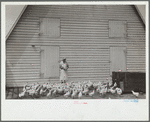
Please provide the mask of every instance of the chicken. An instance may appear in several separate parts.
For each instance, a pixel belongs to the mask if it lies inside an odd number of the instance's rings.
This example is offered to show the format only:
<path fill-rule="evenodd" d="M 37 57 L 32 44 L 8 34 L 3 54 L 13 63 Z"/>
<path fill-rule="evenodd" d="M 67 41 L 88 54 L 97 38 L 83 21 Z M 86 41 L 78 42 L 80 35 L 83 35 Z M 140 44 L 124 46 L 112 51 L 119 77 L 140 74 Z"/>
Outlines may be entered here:
<path fill-rule="evenodd" d="M 73 95 L 72 93 L 71 97 L 73 100 L 76 94 L 73 92 Z"/>
<path fill-rule="evenodd" d="M 88 87 L 89 88 L 90 88 L 94 85 L 93 84 L 89 79 L 88 85 L 87 83 Z"/>
<path fill-rule="evenodd" d="M 71 96 L 73 99 L 75 99 L 73 98 L 77 95 L 77 91 L 74 89 L 73 88 L 73 92 Z"/>
<path fill-rule="evenodd" d="M 33 89 L 30 89 L 29 91 L 29 95 L 33 97 L 35 96 L 35 92 L 37 92 Z"/>
<path fill-rule="evenodd" d="M 82 95 L 82 94 L 81 90 L 79 94 L 78 93 L 78 98 L 81 99 Z"/>
<path fill-rule="evenodd" d="M 47 95 L 47 98 L 50 98 L 52 95 L 52 91 L 51 89 Z"/>
<path fill-rule="evenodd" d="M 57 92 L 57 90 L 55 89 L 52 94 L 54 96 L 56 96 Z"/>
<path fill-rule="evenodd" d="M 58 87 L 57 90 L 59 94 L 60 94 L 64 93 L 64 89 L 62 87 Z"/>
<path fill-rule="evenodd" d="M 31 88 L 32 87 L 28 85 L 28 81 L 24 86 L 23 91 L 30 90 Z"/>
<path fill-rule="evenodd" d="M 44 83 L 43 86 L 44 90 L 45 89 L 47 85 Z"/>
<path fill-rule="evenodd" d="M 89 96 L 93 97 L 94 93 L 94 89 L 93 92 L 89 93 Z"/>
<path fill-rule="evenodd" d="M 95 89 L 97 89 L 98 85 L 99 84 L 93 83 L 94 90 Z"/>
<path fill-rule="evenodd" d="M 115 87 L 117 87 L 117 83 L 115 81 L 114 86 Z"/>
<path fill-rule="evenodd" d="M 42 85 L 38 85 L 40 86 L 36 89 L 36 92 L 38 92 L 38 95 L 42 87 Z"/>
<path fill-rule="evenodd" d="M 106 93 L 104 88 L 100 90 L 100 95 L 105 95 Z"/>
<path fill-rule="evenodd" d="M 99 85 L 98 88 L 96 90 L 97 93 L 100 92 L 101 88 Z"/>
<path fill-rule="evenodd" d="M 23 91 L 23 92 L 19 94 L 19 98 L 21 98 L 25 96 L 25 92 L 27 91 Z"/>
<path fill-rule="evenodd" d="M 35 83 L 34 89 L 37 90 L 40 85 L 38 84 L 40 83 Z"/>
<path fill-rule="evenodd" d="M 134 94 L 137 98 L 139 96 L 139 92 L 135 92 L 132 90 L 133 96 Z"/>
<path fill-rule="evenodd" d="M 110 89 L 109 83 L 106 84 L 107 90 L 108 93 L 109 91 L 109 87 Z"/>
<path fill-rule="evenodd" d="M 44 89 L 43 91 L 43 95 L 46 96 L 48 92 L 48 89 Z"/>
<path fill-rule="evenodd" d="M 48 83 L 47 82 L 46 87 L 47 89 L 51 89 L 51 85 Z"/>
<path fill-rule="evenodd" d="M 106 86 L 105 91 L 108 92 L 108 88 Z"/>
<path fill-rule="evenodd" d="M 105 89 L 105 86 L 103 85 L 99 87 L 102 89 Z"/>
<path fill-rule="evenodd" d="M 120 95 L 122 94 L 122 90 L 120 88 L 116 88 L 117 94 Z"/>
<path fill-rule="evenodd" d="M 105 94 L 106 96 L 106 89 L 104 88 L 103 87 L 100 91 L 100 95 L 104 96 Z"/>
<path fill-rule="evenodd" d="M 85 88 L 84 86 L 84 91 L 82 92 L 86 95 L 87 95 L 89 91 L 89 90 L 87 85 Z"/>
<path fill-rule="evenodd" d="M 43 95 L 46 93 L 47 90 L 45 82 L 41 87 L 40 89 L 40 93 L 38 94 Z"/>
<path fill-rule="evenodd" d="M 110 87 L 114 84 L 112 82 L 109 82 L 109 87 Z"/>
<path fill-rule="evenodd" d="M 31 84 L 31 89 L 35 89 L 35 84 Z"/>
<path fill-rule="evenodd" d="M 111 94 L 115 94 L 116 92 L 116 88 L 115 90 L 111 89 L 110 90 Z"/>
<path fill-rule="evenodd" d="M 69 90 L 65 95 L 64 93 L 64 97 L 68 98 L 68 96 L 69 98 L 71 94 Z"/>
<path fill-rule="evenodd" d="M 43 95 L 43 89 L 40 90 L 40 95 Z"/>
<path fill-rule="evenodd" d="M 70 90 L 68 88 L 64 87 L 64 93 L 66 93 Z"/>
<path fill-rule="evenodd" d="M 115 82 L 113 86 L 109 88 L 111 89 L 115 89 L 117 87 L 117 83 Z"/>

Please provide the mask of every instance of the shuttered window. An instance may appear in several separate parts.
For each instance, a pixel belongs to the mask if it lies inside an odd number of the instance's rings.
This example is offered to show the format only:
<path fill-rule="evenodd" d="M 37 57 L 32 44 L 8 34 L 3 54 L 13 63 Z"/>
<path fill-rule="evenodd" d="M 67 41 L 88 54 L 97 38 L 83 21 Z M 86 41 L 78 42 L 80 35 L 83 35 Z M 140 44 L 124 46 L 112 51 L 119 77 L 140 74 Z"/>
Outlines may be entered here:
<path fill-rule="evenodd" d="M 125 39 L 126 35 L 126 30 L 127 32 L 126 25 L 126 21 L 109 21 L 109 37 L 124 37 Z"/>
<path fill-rule="evenodd" d="M 46 18 L 40 18 L 40 35 L 42 36 L 55 37 L 59 37 L 60 35 L 60 19 Z"/>
<path fill-rule="evenodd" d="M 59 62 L 58 64 L 59 58 L 59 47 L 57 46 L 41 46 L 41 78 L 55 78 L 57 77 L 58 79 L 59 75 Z"/>

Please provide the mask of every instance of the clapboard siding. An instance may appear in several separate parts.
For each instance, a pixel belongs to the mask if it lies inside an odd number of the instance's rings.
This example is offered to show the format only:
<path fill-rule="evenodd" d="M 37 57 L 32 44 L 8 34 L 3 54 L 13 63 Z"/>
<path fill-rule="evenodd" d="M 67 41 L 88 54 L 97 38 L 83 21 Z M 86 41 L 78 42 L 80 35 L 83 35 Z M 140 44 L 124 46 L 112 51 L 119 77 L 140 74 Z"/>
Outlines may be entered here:
<path fill-rule="evenodd" d="M 132 72 L 145 72 L 145 62 L 146 58 L 145 47 L 145 28 L 134 7 L 135 6 L 124 5 L 120 6 L 112 5 L 91 5 L 93 6 L 85 5 L 76 5 L 72 6 L 68 5 L 62 6 L 64 5 L 55 6 L 57 5 L 48 6 L 50 5 L 29 5 L 25 11 L 7 40 L 6 51 L 6 72 L 7 86 L 21 86 L 27 82 L 31 83 L 34 82 L 44 83 L 45 82 L 57 82 L 60 80 L 58 78 L 50 79 L 40 79 L 41 67 L 41 56 L 40 47 L 48 45 L 49 46 L 59 46 L 59 57 L 60 61 L 63 57 L 66 57 L 69 64 L 68 75 L 69 73 L 69 81 L 80 81 L 89 80 L 97 82 L 100 81 L 105 81 L 110 75 L 110 46 L 122 46 L 126 47 L 126 63 L 127 71 Z M 40 34 L 40 17 L 46 17 L 60 19 L 60 37 L 51 37 L 44 36 Z M 109 20 L 127 21 L 127 37 L 123 39 L 124 38 L 109 38 Z M 36 47 L 32 47 L 33 44 Z"/>

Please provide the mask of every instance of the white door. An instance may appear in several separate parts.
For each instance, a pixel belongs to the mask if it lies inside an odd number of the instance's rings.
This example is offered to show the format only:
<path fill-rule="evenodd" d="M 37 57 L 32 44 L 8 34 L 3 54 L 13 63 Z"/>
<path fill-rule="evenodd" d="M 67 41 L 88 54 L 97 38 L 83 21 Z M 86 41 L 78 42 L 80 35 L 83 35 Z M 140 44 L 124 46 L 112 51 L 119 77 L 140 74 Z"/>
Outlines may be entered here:
<path fill-rule="evenodd" d="M 111 76 L 113 71 L 117 72 L 121 71 L 119 72 L 125 72 L 126 70 L 126 47 L 110 47 L 110 74 Z"/>

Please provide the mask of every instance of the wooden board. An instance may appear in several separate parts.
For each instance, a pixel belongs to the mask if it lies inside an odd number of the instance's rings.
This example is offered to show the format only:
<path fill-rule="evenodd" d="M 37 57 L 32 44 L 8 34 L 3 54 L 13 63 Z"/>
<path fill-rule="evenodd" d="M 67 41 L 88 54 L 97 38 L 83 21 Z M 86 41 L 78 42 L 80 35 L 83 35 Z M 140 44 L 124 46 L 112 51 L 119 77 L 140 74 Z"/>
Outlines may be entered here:
<path fill-rule="evenodd" d="M 46 78 L 59 77 L 59 62 L 58 64 L 59 58 L 59 47 L 57 46 L 41 46 L 41 78 Z"/>
<path fill-rule="evenodd" d="M 126 47 L 110 47 L 110 75 L 111 75 L 113 71 L 121 71 L 125 72 L 126 70 Z"/>

